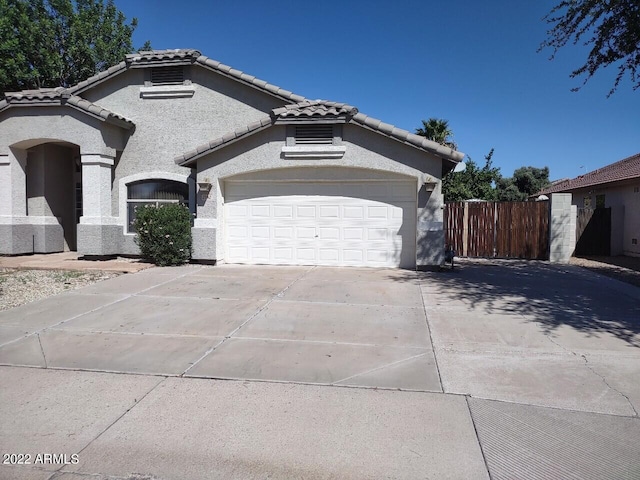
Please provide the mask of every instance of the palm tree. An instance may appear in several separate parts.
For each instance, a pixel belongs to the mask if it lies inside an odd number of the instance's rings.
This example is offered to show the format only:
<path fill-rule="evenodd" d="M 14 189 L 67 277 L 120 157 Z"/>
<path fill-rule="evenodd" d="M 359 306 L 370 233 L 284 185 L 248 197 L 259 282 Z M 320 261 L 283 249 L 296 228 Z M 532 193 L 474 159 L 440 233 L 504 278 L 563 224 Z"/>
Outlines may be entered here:
<path fill-rule="evenodd" d="M 422 136 L 439 144 L 447 146 L 455 150 L 457 149 L 457 145 L 453 139 L 453 133 L 448 124 L 448 120 L 434 118 L 430 118 L 426 121 L 422 120 L 423 128 L 416 129 L 416 134 Z"/>

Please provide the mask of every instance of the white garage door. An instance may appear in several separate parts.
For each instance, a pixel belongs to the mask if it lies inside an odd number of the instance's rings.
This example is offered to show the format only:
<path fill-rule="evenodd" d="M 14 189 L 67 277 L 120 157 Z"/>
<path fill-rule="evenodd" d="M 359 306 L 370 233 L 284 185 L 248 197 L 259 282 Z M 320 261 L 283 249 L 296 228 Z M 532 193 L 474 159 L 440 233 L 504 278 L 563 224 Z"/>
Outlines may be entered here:
<path fill-rule="evenodd" d="M 393 267 L 414 267 L 415 261 L 416 183 L 403 181 L 369 181 L 361 182 L 225 182 L 225 217 L 226 259 L 227 263 Z"/>

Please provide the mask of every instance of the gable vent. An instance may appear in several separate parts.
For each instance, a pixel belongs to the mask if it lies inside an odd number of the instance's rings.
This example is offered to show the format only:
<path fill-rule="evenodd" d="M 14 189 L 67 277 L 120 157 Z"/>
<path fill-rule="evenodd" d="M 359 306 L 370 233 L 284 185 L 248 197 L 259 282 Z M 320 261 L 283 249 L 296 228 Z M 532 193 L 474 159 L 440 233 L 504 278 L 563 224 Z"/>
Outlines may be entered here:
<path fill-rule="evenodd" d="M 296 144 L 333 144 L 333 124 L 323 124 L 321 125 L 296 125 L 295 130 L 295 138 Z"/>
<path fill-rule="evenodd" d="M 151 69 L 151 81 L 153 85 L 170 85 L 183 84 L 184 78 L 184 71 L 183 66 L 172 66 L 168 67 L 157 67 Z"/>

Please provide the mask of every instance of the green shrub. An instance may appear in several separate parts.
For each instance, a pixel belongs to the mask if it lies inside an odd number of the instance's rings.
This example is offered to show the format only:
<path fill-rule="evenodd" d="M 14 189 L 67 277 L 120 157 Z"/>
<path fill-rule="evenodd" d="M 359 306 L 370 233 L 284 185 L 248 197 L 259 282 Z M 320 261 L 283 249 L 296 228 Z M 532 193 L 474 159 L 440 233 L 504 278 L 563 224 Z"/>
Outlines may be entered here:
<path fill-rule="evenodd" d="M 135 240 L 141 251 L 142 257 L 160 266 L 179 265 L 188 262 L 191 257 L 192 240 L 191 235 L 191 214 L 186 206 L 179 204 L 161 204 L 160 206 L 150 205 L 139 206 L 136 210 L 136 217 L 133 224 L 137 234 Z"/>

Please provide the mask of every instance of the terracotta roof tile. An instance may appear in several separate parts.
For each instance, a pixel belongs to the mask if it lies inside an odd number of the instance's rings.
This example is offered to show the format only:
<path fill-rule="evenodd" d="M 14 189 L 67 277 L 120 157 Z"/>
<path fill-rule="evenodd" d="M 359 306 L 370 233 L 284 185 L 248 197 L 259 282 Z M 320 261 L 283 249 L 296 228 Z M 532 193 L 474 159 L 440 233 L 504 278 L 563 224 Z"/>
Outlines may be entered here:
<path fill-rule="evenodd" d="M 640 178 L 640 153 L 634 155 L 614 163 L 585 174 L 575 178 L 556 182 L 551 186 L 539 192 L 538 194 L 546 194 L 562 192 L 598 185 L 636 178 Z"/>

